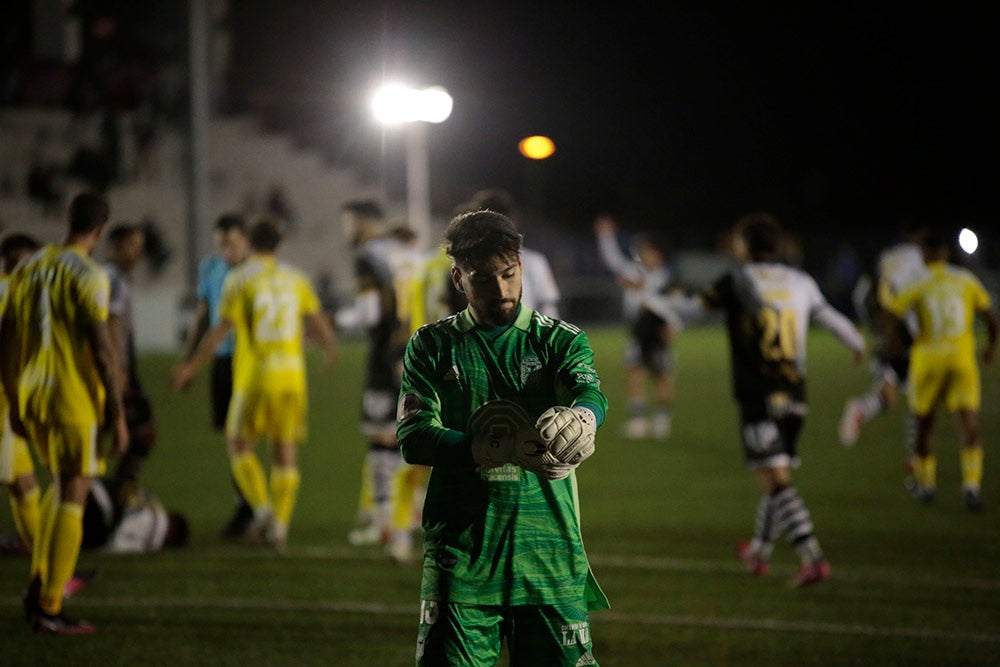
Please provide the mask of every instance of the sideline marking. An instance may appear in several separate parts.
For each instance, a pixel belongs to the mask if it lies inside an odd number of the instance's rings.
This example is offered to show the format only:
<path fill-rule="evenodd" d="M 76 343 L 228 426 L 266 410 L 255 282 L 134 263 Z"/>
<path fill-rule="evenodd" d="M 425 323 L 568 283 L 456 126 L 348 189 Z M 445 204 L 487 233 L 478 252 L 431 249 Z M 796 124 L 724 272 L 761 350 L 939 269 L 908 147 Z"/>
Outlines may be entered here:
<path fill-rule="evenodd" d="M 681 559 L 677 558 L 589 553 L 588 558 L 592 565 L 630 570 L 687 573 L 720 574 L 745 574 L 744 566 L 734 559 L 716 560 Z M 1000 590 L 1000 579 L 964 577 L 940 575 L 899 574 L 888 570 L 872 568 L 866 569 L 841 569 L 834 563 L 834 581 L 878 583 L 894 585 L 977 590 Z M 391 561 L 379 548 L 345 547 L 313 547 L 291 548 L 280 558 L 320 560 Z M 201 557 L 227 559 L 235 558 L 258 559 L 273 559 L 276 555 L 267 551 L 233 547 L 201 551 Z M 775 565 L 771 570 L 779 574 L 794 575 L 795 565 Z M 414 561 L 412 567 L 417 568 L 420 562 Z"/>

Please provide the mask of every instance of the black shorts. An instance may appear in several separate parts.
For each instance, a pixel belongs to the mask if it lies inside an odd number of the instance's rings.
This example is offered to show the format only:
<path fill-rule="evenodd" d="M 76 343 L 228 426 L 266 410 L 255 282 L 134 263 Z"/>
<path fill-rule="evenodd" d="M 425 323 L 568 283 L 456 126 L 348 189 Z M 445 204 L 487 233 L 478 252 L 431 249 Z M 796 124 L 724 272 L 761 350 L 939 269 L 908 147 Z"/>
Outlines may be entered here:
<path fill-rule="evenodd" d="M 745 465 L 752 470 L 765 468 L 784 467 L 796 468 L 800 463 L 797 453 L 797 444 L 802 428 L 807 408 L 804 400 L 793 398 L 784 393 L 775 393 L 757 400 L 748 400 L 740 401 L 740 421 L 741 439 Z"/>
<path fill-rule="evenodd" d="M 909 371 L 909 356 L 900 357 L 896 356 L 891 357 L 879 354 L 876 354 L 871 369 L 873 378 L 877 381 L 886 381 L 898 386 L 904 386 L 907 382 Z"/>
<path fill-rule="evenodd" d="M 232 356 L 216 356 L 213 361 L 210 378 L 212 424 L 214 429 L 218 431 L 224 431 L 230 401 L 233 389 Z"/>

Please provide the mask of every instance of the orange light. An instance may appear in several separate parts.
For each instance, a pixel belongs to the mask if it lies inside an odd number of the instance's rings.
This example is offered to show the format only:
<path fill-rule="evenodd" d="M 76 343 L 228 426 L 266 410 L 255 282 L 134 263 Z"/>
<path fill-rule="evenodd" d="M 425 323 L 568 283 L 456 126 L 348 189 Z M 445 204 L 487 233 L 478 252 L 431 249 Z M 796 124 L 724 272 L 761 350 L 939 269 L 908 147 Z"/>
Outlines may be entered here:
<path fill-rule="evenodd" d="M 545 159 L 552 155 L 555 150 L 555 146 L 552 140 L 545 136 L 535 135 L 523 139 L 519 142 L 518 147 L 521 154 L 529 159 L 540 160 Z"/>

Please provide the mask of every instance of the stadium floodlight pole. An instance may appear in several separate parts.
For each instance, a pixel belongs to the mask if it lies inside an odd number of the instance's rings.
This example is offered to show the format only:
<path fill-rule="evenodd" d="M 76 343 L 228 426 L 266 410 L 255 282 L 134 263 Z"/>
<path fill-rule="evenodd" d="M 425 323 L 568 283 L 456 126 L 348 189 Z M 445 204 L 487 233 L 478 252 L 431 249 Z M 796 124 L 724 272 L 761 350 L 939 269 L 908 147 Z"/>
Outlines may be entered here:
<path fill-rule="evenodd" d="M 188 287 L 193 291 L 197 283 L 198 258 L 207 251 L 207 241 L 210 237 L 205 231 L 209 225 L 210 209 L 208 181 L 208 138 L 210 115 L 210 101 L 208 61 L 208 0 L 190 0 L 189 13 L 190 47 L 189 51 L 190 87 L 190 116 L 188 150 L 189 183 L 188 196 L 188 208 L 187 271 Z"/>
<path fill-rule="evenodd" d="M 410 227 L 417 234 L 418 243 L 424 246 L 431 236 L 431 222 L 427 123 L 440 123 L 449 118 L 454 101 L 444 88 L 436 86 L 418 90 L 397 84 L 389 84 L 378 90 L 373 99 L 372 107 L 376 120 L 387 126 L 406 124 L 406 155 L 407 211 Z"/>

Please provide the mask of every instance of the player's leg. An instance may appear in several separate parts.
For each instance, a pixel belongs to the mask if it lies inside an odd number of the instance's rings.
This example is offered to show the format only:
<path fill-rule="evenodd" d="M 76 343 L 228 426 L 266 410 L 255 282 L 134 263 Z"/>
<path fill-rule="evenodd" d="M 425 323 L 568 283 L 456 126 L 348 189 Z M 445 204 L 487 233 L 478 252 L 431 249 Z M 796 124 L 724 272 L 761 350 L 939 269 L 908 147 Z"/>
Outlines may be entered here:
<path fill-rule="evenodd" d="M 910 460 L 909 469 L 913 478 L 907 480 L 906 488 L 915 499 L 925 504 L 933 502 L 936 491 L 936 457 L 931 448 L 931 441 L 935 420 L 935 413 L 931 411 L 925 415 L 915 415 L 916 433 L 913 455 Z"/>
<path fill-rule="evenodd" d="M 380 446 L 369 449 L 370 462 L 372 473 L 373 512 L 372 531 L 379 535 L 379 541 L 386 544 L 391 543 L 392 533 L 392 520 L 395 503 L 395 491 L 400 490 L 399 486 L 394 488 L 394 478 L 397 472 L 404 462 L 397 446 Z"/>
<path fill-rule="evenodd" d="M 39 505 L 39 517 L 38 530 L 34 547 L 31 552 L 31 564 L 29 572 L 28 584 L 22 596 L 26 621 L 31 626 L 38 614 L 42 583 L 48 575 L 49 567 L 49 555 L 56 508 L 58 507 L 58 485 L 51 482 L 42 495 Z"/>
<path fill-rule="evenodd" d="M 257 427 L 261 418 L 258 414 L 260 397 L 238 390 L 233 396 L 227 416 L 226 427 L 227 448 L 230 461 L 231 472 L 241 493 L 250 506 L 254 514 L 254 522 L 258 528 L 263 528 L 264 522 L 270 518 L 271 507 L 267 489 L 267 477 L 256 451 L 257 443 L 261 434 Z"/>
<path fill-rule="evenodd" d="M 646 379 L 647 371 L 643 364 L 643 351 L 641 341 L 632 334 L 627 344 L 624 355 L 626 390 L 628 405 L 628 418 L 624 426 L 623 434 L 626 438 L 636 440 L 648 438 L 651 430 L 651 425 L 647 415 Z"/>
<path fill-rule="evenodd" d="M 438 667 L 445 664 L 451 667 L 494 667 L 501 654 L 502 637 L 507 628 L 502 608 L 491 606 L 467 605 L 425 600 L 421 600 L 415 664 L 419 667 Z"/>
<path fill-rule="evenodd" d="M 768 498 L 764 520 L 758 519 L 770 532 L 761 531 L 759 536 L 755 534 L 763 546 L 754 554 L 757 562 L 766 562 L 767 546 L 783 536 L 793 545 L 799 557 L 801 566 L 797 574 L 789 583 L 793 586 L 803 586 L 821 581 L 829 576 L 830 569 L 816 536 L 809 509 L 792 483 L 790 469 L 799 463 L 796 450 L 803 419 L 797 415 L 785 415 L 778 420 L 770 419 L 744 422 L 744 452 L 748 465 L 754 472 L 760 486 Z"/>
<path fill-rule="evenodd" d="M 232 356 L 216 356 L 213 361 L 210 371 L 210 398 L 212 427 L 217 433 L 224 434 L 228 410 L 233 391 Z M 253 518 L 253 511 L 240 490 L 235 478 L 231 475 L 230 479 L 235 494 L 235 506 L 232 516 L 223 527 L 221 533 L 222 537 L 231 539 L 243 537 Z"/>
<path fill-rule="evenodd" d="M 18 476 L 8 487 L 13 517 L 18 536 L 25 549 L 31 550 L 35 543 L 39 530 L 41 492 L 33 471 L 29 474 Z"/>
<path fill-rule="evenodd" d="M 842 445 L 849 446 L 855 444 L 864 425 L 876 417 L 890 411 L 897 401 L 899 381 L 896 372 L 887 360 L 880 358 L 873 362 L 872 367 L 873 382 L 866 393 L 849 399 L 845 404 L 838 427 L 838 434 Z"/>
<path fill-rule="evenodd" d="M 89 634 L 96 629 L 88 623 L 69 620 L 63 613 L 62 607 L 67 584 L 73 575 L 81 548 L 83 533 L 83 513 L 93 477 L 103 472 L 104 463 L 98 452 L 96 425 L 82 424 L 64 424 L 50 430 L 48 442 L 49 464 L 57 489 L 45 529 L 49 533 L 38 547 L 46 551 L 39 556 L 47 559 L 47 572 L 42 575 L 39 599 L 39 611 L 32 629 L 37 632 L 59 634 Z"/>
<path fill-rule="evenodd" d="M 244 538 L 251 542 L 259 542 L 264 538 L 266 530 L 271 523 L 273 514 L 266 473 L 256 451 L 257 442 L 262 434 L 258 432 L 259 417 L 257 412 L 259 405 L 259 398 L 239 391 L 234 393 L 230 406 L 226 424 L 227 444 L 231 472 L 241 493 L 252 509 L 253 518 L 247 529 Z"/>
<path fill-rule="evenodd" d="M 249 541 L 256 542 L 263 538 L 264 533 L 271 522 L 273 513 L 268 487 L 267 475 L 256 451 L 256 441 L 245 437 L 229 437 L 229 451 L 231 472 L 243 496 L 251 507 L 253 518 L 244 536 Z"/>
<path fill-rule="evenodd" d="M 648 366 L 655 380 L 655 404 L 651 426 L 653 438 L 668 439 L 672 430 L 672 408 L 674 400 L 675 388 L 673 353 L 672 349 L 665 343 L 661 343 L 654 350 L 648 361 Z"/>
<path fill-rule="evenodd" d="M 369 474 L 368 482 L 371 486 L 371 522 L 366 526 L 359 526 L 349 534 L 349 541 L 355 545 L 388 543 L 391 536 L 391 522 L 393 506 L 393 477 L 397 468 L 403 463 L 395 437 L 395 417 L 398 388 L 386 387 L 366 387 L 362 397 L 362 417 L 361 430 L 367 436 L 369 444 L 364 467 Z"/>
<path fill-rule="evenodd" d="M 293 441 L 290 440 L 274 444 L 274 459 L 269 482 L 274 514 L 274 520 L 265 536 L 268 544 L 278 550 L 283 550 L 287 543 L 289 528 L 300 486 L 300 472 L 297 465 L 297 444 Z"/>
<path fill-rule="evenodd" d="M 349 532 L 348 541 L 355 546 L 359 546 L 379 543 L 381 538 L 374 525 L 374 505 L 371 454 L 371 444 L 362 461 L 361 476 L 356 515 L 354 528 Z"/>
<path fill-rule="evenodd" d="M 972 410 L 960 410 L 957 414 L 961 436 L 960 457 L 962 480 L 962 492 L 967 508 L 971 511 L 981 511 L 985 508 L 981 495 L 981 485 L 983 473 L 984 451 L 981 440 L 978 414 Z"/>
<path fill-rule="evenodd" d="M 43 493 L 39 502 L 39 516 L 34 547 L 31 552 L 31 566 L 29 572 L 29 582 L 22 596 L 26 621 L 32 627 L 38 615 L 42 584 L 48 576 L 49 568 L 49 555 L 55 515 L 59 502 L 58 484 L 52 481 Z M 40 462 L 47 467 L 50 475 L 58 474 L 58 462 L 50 460 L 49 430 L 39 423 L 25 422 L 29 437 L 34 446 Z"/>
<path fill-rule="evenodd" d="M 783 481 L 776 481 L 771 497 L 773 506 L 774 534 L 776 538 L 783 535 L 791 543 L 800 559 L 800 568 L 796 575 L 789 581 L 789 586 L 798 587 L 819 582 L 829 577 L 830 568 L 818 540 L 808 507 L 792 483 L 787 470 L 784 470 Z"/>
<path fill-rule="evenodd" d="M 391 519 L 391 536 L 387 551 L 392 559 L 401 563 L 409 562 L 412 557 L 412 529 L 413 505 L 415 498 L 414 488 L 417 482 L 416 471 L 418 467 L 404 463 L 398 466 L 392 480 L 392 491 L 393 507 Z"/>
<path fill-rule="evenodd" d="M 43 582 L 40 599 L 41 612 L 59 616 L 62 610 L 62 601 L 66 585 L 74 571 L 82 542 L 83 524 L 83 512 L 92 477 L 76 474 L 60 475 L 58 483 L 59 502 L 55 506 L 48 557 L 48 573 Z"/>
<path fill-rule="evenodd" d="M 903 419 L 904 425 L 904 450 L 908 461 L 914 452 L 916 439 L 916 419 L 906 398 L 909 391 L 910 373 L 909 375 L 910 360 L 909 353 L 904 358 L 897 360 L 893 365 L 898 381 L 896 401 L 902 400 L 904 411 Z"/>
<path fill-rule="evenodd" d="M 792 586 L 797 587 L 816 583 L 829 577 L 830 567 L 820 546 L 811 517 L 811 513 L 792 482 L 789 468 L 785 468 L 776 482 L 772 495 L 774 506 L 774 524 L 775 536 L 784 535 L 795 549 L 800 559 L 801 567 L 795 577 L 788 583 Z M 797 445 L 803 426 L 803 418 L 798 414 L 789 414 L 779 420 L 782 442 L 789 459 L 790 465 L 794 466 L 798 464 Z"/>
<path fill-rule="evenodd" d="M 736 555 L 747 567 L 750 572 L 761 577 L 768 572 L 774 541 L 774 505 L 772 495 L 774 485 L 772 469 L 778 465 L 787 465 L 787 457 L 782 448 L 777 424 L 766 416 L 766 409 L 759 401 L 740 404 L 740 435 L 745 466 L 754 474 L 762 493 L 757 502 L 754 518 L 754 527 L 751 539 L 739 543 L 736 548 Z"/>
<path fill-rule="evenodd" d="M 984 505 L 981 495 L 981 484 L 983 472 L 983 449 L 978 415 L 981 393 L 979 371 L 974 357 L 970 356 L 956 360 L 952 379 L 945 399 L 948 410 L 956 414 L 960 439 L 960 460 L 962 476 L 962 492 L 967 508 L 971 511 L 983 511 Z"/>
<path fill-rule="evenodd" d="M 408 464 L 404 462 L 399 465 L 393 478 L 392 498 L 393 496 L 392 535 L 388 549 L 390 557 L 397 562 L 406 563 L 413 559 L 413 537 L 420 525 L 420 517 L 427 477 L 430 469 L 426 466 Z"/>
<path fill-rule="evenodd" d="M 39 504 L 41 493 L 35 476 L 34 465 L 27 442 L 22 438 L 15 435 L 9 426 L 9 422 L 6 418 L 0 442 L 0 485 L 7 486 L 14 521 L 21 547 L 26 550 L 30 550 L 35 541 L 39 528 Z"/>
<path fill-rule="evenodd" d="M 511 664 L 520 667 L 573 667 L 579 665 L 599 665 L 593 654 L 593 645 L 589 620 L 585 602 L 581 600 L 578 604 L 551 606 L 519 606 L 511 609 L 508 642 Z"/>
<path fill-rule="evenodd" d="M 765 490 L 761 495 L 758 501 L 752 536 L 750 540 L 739 542 L 736 547 L 736 557 L 743 562 L 751 573 L 757 576 L 763 576 L 767 574 L 771 555 L 773 551 L 773 516 L 770 491 Z"/>
<path fill-rule="evenodd" d="M 932 450 L 931 442 L 935 421 L 935 410 L 938 400 L 947 391 L 948 365 L 938 356 L 932 355 L 915 348 L 911 358 L 910 378 L 907 387 L 907 395 L 910 411 L 914 416 L 916 430 L 913 453 L 908 465 L 912 476 L 905 481 L 906 488 L 915 499 L 925 504 L 933 502 L 936 491 L 936 458 Z"/>
<path fill-rule="evenodd" d="M 289 528 L 300 486 L 300 473 L 297 463 L 298 444 L 305 441 L 306 403 L 304 394 L 292 392 L 275 397 L 269 413 L 275 432 L 273 451 L 273 463 L 270 476 L 270 494 L 273 506 L 274 520 L 266 535 L 266 539 L 269 545 L 278 550 L 283 550 L 287 542 Z"/>

